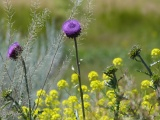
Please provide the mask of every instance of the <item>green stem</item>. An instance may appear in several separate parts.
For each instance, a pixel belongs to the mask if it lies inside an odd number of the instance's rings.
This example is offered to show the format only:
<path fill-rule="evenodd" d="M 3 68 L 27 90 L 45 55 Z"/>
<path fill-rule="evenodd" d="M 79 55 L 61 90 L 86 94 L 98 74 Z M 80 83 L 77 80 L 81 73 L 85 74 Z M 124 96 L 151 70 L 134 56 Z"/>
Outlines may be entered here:
<path fill-rule="evenodd" d="M 138 55 L 138 56 L 143 64 L 146 68 L 149 73 L 150 78 L 152 75 L 153 77 L 153 74 L 151 70 L 147 64 L 146 63 L 141 56 L 142 55 Z"/>
<path fill-rule="evenodd" d="M 115 87 L 114 89 L 117 91 L 119 91 L 118 85 L 118 81 L 115 73 L 113 73 L 113 76 Z"/>
<path fill-rule="evenodd" d="M 115 73 L 113 73 L 113 75 L 114 79 L 113 77 L 115 86 L 114 90 L 116 97 L 116 110 L 114 112 L 114 120 L 118 120 L 119 118 L 119 109 L 120 101 L 120 97 L 118 93 L 119 93 L 118 81 Z"/>
<path fill-rule="evenodd" d="M 74 37 L 75 48 L 76 52 L 76 60 L 78 72 L 78 74 L 79 85 L 81 100 L 82 110 L 83 116 L 83 120 L 85 120 L 85 111 L 84 106 L 83 93 L 81 86 L 82 86 L 81 83 L 81 78 L 80 69 L 80 65 L 78 55 L 78 49 L 77 44 L 76 37 Z"/>
<path fill-rule="evenodd" d="M 27 76 L 27 72 L 25 62 L 22 56 L 21 57 L 22 63 L 24 71 L 24 75 L 26 84 L 25 83 L 28 97 L 29 109 L 29 116 L 30 120 L 32 119 L 31 114 L 31 105 L 30 94 L 28 82 Z"/>

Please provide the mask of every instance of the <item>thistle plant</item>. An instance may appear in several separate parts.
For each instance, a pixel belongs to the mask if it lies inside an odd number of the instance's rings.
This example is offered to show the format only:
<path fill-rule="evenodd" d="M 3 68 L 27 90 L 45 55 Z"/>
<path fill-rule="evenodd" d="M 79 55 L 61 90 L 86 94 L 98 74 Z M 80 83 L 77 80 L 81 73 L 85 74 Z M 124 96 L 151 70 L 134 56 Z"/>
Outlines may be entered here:
<path fill-rule="evenodd" d="M 120 79 L 117 78 L 116 73 L 118 69 L 114 66 L 111 66 L 107 67 L 106 71 L 103 73 L 111 79 L 105 83 L 106 85 L 107 86 L 113 89 L 114 91 L 115 97 L 116 101 L 115 99 L 116 103 L 115 101 L 116 107 L 117 108 L 113 108 L 114 114 L 114 120 L 118 120 L 119 118 L 119 113 L 120 103 L 123 97 L 123 93 L 121 96 L 119 88 L 119 83 L 118 83 Z M 120 66 L 121 62 L 118 61 L 117 63 L 114 58 L 113 62 L 115 65 L 119 64 Z"/>
<path fill-rule="evenodd" d="M 65 21 L 62 27 L 63 32 L 65 33 L 67 37 L 74 39 L 75 48 L 76 54 L 76 61 L 78 73 L 77 72 L 78 76 L 79 85 L 80 93 L 81 101 L 82 105 L 83 119 L 85 120 L 85 112 L 84 105 L 83 94 L 81 82 L 81 76 L 80 67 L 80 63 L 78 53 L 78 49 L 76 37 L 77 38 L 79 34 L 80 36 L 81 31 L 81 27 L 79 21 L 75 20 L 76 19 L 72 19 L 70 20 Z"/>
<path fill-rule="evenodd" d="M 15 42 L 11 44 L 8 49 L 7 57 L 11 59 L 16 61 L 16 60 L 20 59 L 22 61 L 22 65 L 24 70 L 24 74 L 26 89 L 28 97 L 28 101 L 29 115 L 27 116 L 25 116 L 31 120 L 32 118 L 32 117 L 31 113 L 32 115 L 31 110 L 31 99 L 30 94 L 28 81 L 27 76 L 27 72 L 25 62 L 22 56 L 21 55 L 21 54 L 23 50 L 21 46 L 20 46 L 18 42 Z M 15 102 L 17 107 L 19 108 L 19 104 L 16 102 Z M 14 99 L 13 100 L 14 102 Z"/>

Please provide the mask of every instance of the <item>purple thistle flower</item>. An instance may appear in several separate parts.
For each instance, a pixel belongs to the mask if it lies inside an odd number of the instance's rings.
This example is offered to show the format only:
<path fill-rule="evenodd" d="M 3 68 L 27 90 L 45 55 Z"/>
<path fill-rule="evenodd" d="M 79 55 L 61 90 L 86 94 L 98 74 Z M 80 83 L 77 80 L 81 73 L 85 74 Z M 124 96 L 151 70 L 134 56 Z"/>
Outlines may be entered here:
<path fill-rule="evenodd" d="M 21 46 L 20 46 L 18 42 L 15 42 L 11 44 L 8 49 L 7 57 L 14 60 L 18 60 L 17 59 L 22 52 L 23 50 Z"/>
<path fill-rule="evenodd" d="M 78 21 L 74 19 L 70 19 L 72 20 L 68 20 L 63 23 L 62 29 L 64 33 L 65 33 L 67 37 L 72 38 L 74 38 L 78 36 L 79 34 L 80 36 L 81 31 L 81 27 L 79 21 Z"/>

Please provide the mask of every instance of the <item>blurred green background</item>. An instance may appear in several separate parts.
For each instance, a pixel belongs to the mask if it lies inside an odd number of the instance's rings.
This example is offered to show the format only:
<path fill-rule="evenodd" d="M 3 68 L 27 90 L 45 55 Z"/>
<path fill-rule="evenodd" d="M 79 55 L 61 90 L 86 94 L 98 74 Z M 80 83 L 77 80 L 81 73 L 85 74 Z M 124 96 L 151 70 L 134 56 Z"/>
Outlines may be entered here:
<path fill-rule="evenodd" d="M 79 41 L 79 50 L 80 54 L 79 55 L 83 60 L 81 64 L 83 79 L 87 81 L 87 76 L 90 70 L 94 70 L 98 72 L 101 76 L 103 71 L 107 66 L 112 64 L 112 60 L 116 57 L 121 57 L 124 62 L 124 70 L 129 72 L 137 81 L 141 81 L 143 79 L 148 79 L 140 73 L 136 73 L 136 69 L 143 69 L 142 65 L 133 61 L 129 59 L 128 54 L 129 50 L 133 45 L 138 44 L 142 46 L 142 56 L 149 63 L 151 63 L 151 58 L 150 53 L 153 48 L 159 48 L 160 44 L 160 11 L 160 1 L 158 0 L 112 0 L 92 0 L 93 11 L 92 20 L 89 25 L 87 31 L 87 35 L 83 36 L 83 40 Z M 54 19 L 56 24 L 56 29 L 60 30 L 62 24 L 68 17 L 70 10 L 74 4 L 68 0 L 40 0 L 41 6 L 40 10 L 45 7 L 49 8 L 51 12 L 51 16 L 49 20 Z M 30 20 L 30 3 L 26 0 L 14 0 L 12 4 L 15 12 L 13 18 L 15 22 L 13 28 L 20 32 L 22 36 L 27 33 L 28 27 Z M 1 0 L 0 7 L 0 19 L 6 19 L 6 15 Z M 77 8 L 82 12 L 79 12 L 80 16 L 83 16 L 83 13 L 88 12 L 83 9 L 83 5 L 87 5 L 84 2 L 81 7 Z M 70 45 L 71 41 L 66 43 L 65 51 L 68 49 L 73 46 Z M 70 66 L 70 72 L 67 71 L 67 75 L 73 73 Z M 72 63 L 71 61 L 71 66 L 74 65 L 75 67 L 74 57 Z M 6 26 L 4 23 L 4 29 Z"/>

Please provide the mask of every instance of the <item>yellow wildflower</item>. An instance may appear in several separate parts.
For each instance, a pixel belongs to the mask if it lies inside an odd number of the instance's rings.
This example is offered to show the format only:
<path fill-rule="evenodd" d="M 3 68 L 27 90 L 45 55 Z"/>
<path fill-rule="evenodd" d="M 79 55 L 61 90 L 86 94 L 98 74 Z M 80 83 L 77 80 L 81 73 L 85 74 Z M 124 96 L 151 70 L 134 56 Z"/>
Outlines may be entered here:
<path fill-rule="evenodd" d="M 153 50 L 152 48 L 151 55 L 152 57 L 156 57 L 160 55 L 160 49 L 156 48 L 154 48 Z"/>
<path fill-rule="evenodd" d="M 86 100 L 90 100 L 90 96 L 87 94 L 83 94 L 83 99 Z"/>
<path fill-rule="evenodd" d="M 103 82 L 102 82 L 98 80 L 94 80 L 96 81 L 91 81 L 90 86 L 92 89 L 92 91 L 99 91 L 103 89 L 104 87 L 104 86 Z"/>
<path fill-rule="evenodd" d="M 142 108 L 148 110 L 150 110 L 152 105 L 147 101 L 143 101 L 141 104 Z"/>
<path fill-rule="evenodd" d="M 58 88 L 61 89 L 62 89 L 68 86 L 68 85 L 67 81 L 62 79 L 63 80 L 60 80 L 57 84 Z"/>
<path fill-rule="evenodd" d="M 105 103 L 105 99 L 103 98 L 99 100 L 98 100 L 97 104 L 101 106 L 103 106 Z"/>
<path fill-rule="evenodd" d="M 82 85 L 81 87 L 83 92 L 88 92 L 88 87 L 86 85 Z"/>
<path fill-rule="evenodd" d="M 82 85 L 81 87 L 83 92 L 88 92 L 89 91 L 87 86 L 86 85 Z M 79 89 L 78 87 L 78 91 L 81 91 Z"/>
<path fill-rule="evenodd" d="M 122 113 L 126 113 L 127 112 L 130 105 L 129 106 L 130 102 L 129 100 L 124 100 L 120 102 L 120 108 L 119 109 Z"/>
<path fill-rule="evenodd" d="M 97 80 L 98 78 L 98 73 L 95 71 L 91 71 L 88 75 L 89 81 Z"/>
<path fill-rule="evenodd" d="M 52 98 L 58 98 L 58 92 L 55 90 L 51 90 L 49 93 L 50 96 L 52 96 Z"/>
<path fill-rule="evenodd" d="M 42 98 L 38 98 L 35 100 L 35 104 L 39 105 L 40 107 L 42 105 L 43 101 L 43 99 Z"/>
<path fill-rule="evenodd" d="M 99 119 L 102 120 L 111 120 L 108 116 L 104 115 L 106 116 L 103 116 Z"/>
<path fill-rule="evenodd" d="M 25 115 L 27 115 L 29 111 L 29 108 L 25 106 L 22 106 L 22 110 Z"/>
<path fill-rule="evenodd" d="M 150 81 L 148 80 L 143 80 L 141 83 L 141 89 L 145 89 L 150 87 Z"/>
<path fill-rule="evenodd" d="M 68 99 L 68 100 L 70 103 L 74 103 L 78 102 L 78 100 L 76 96 L 70 96 Z"/>
<path fill-rule="evenodd" d="M 116 98 L 115 97 L 115 95 L 114 90 L 109 90 L 106 92 L 106 96 L 110 99 Z"/>
<path fill-rule="evenodd" d="M 78 83 L 78 74 L 74 73 L 71 75 L 71 82 L 74 83 Z"/>
<path fill-rule="evenodd" d="M 45 103 L 48 107 L 49 105 L 53 100 L 52 96 L 47 96 L 45 99 Z"/>
<path fill-rule="evenodd" d="M 114 58 L 112 62 L 113 62 L 113 65 L 118 66 L 122 65 L 122 61 L 124 61 L 120 58 Z"/>
<path fill-rule="evenodd" d="M 150 95 L 146 95 L 143 97 L 143 101 L 147 101 L 151 99 L 151 96 Z"/>
<path fill-rule="evenodd" d="M 51 120 L 57 120 L 61 118 L 60 114 L 56 113 L 57 114 L 53 114 L 51 118 Z"/>
<path fill-rule="evenodd" d="M 37 97 L 44 96 L 46 95 L 46 91 L 41 89 L 37 91 Z"/>
<path fill-rule="evenodd" d="M 70 108 L 64 108 L 64 114 L 67 115 L 71 116 L 74 115 L 74 111 Z"/>
<path fill-rule="evenodd" d="M 84 102 L 84 108 L 86 109 L 90 107 L 92 105 L 88 102 Z"/>

